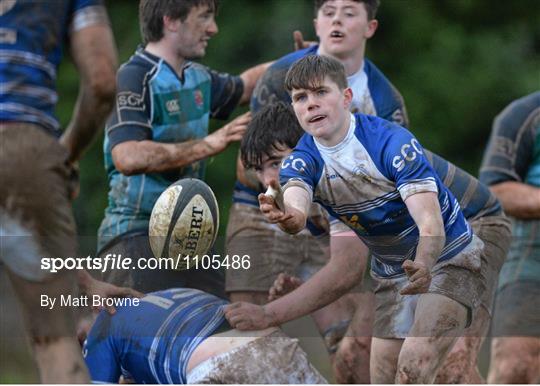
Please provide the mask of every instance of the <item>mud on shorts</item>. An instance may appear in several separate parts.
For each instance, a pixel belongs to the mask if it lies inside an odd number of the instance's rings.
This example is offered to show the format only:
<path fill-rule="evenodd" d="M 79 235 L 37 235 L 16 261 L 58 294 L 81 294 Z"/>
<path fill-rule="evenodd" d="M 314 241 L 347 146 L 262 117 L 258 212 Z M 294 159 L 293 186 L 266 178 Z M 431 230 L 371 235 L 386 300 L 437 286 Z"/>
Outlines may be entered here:
<path fill-rule="evenodd" d="M 327 234 L 316 238 L 307 229 L 296 235 L 290 235 L 279 229 L 277 225 L 268 223 L 258 207 L 234 202 L 229 213 L 229 222 L 227 228 L 226 253 L 230 255 L 249 255 L 251 264 L 250 269 L 226 270 L 226 292 L 249 291 L 256 291 L 267 292 L 280 272 L 285 272 L 297 276 L 304 280 L 309 278 L 324 266 L 329 259 L 329 238 Z"/>
<path fill-rule="evenodd" d="M 102 259 L 108 254 L 114 254 L 123 258 L 131 258 L 134 269 L 109 269 L 102 273 L 102 280 L 115 285 L 131 287 L 141 292 L 145 293 L 179 287 L 192 288 L 204 291 L 225 299 L 224 276 L 222 269 L 192 269 L 179 271 L 171 269 L 138 269 L 137 260 L 142 259 L 155 259 L 149 243 L 148 229 L 131 231 L 116 237 L 103 247 L 99 254 Z"/>
<path fill-rule="evenodd" d="M 481 303 L 481 298 L 486 287 L 486 278 L 481 269 L 481 256 L 483 248 L 483 242 L 475 235 L 470 244 L 458 254 L 451 259 L 435 264 L 431 271 L 432 279 L 428 292 L 443 295 L 458 302 L 467 308 L 467 328 L 471 323 L 474 311 Z M 399 291 L 409 283 L 405 274 L 392 278 L 382 278 L 374 277 L 375 307 L 374 336 L 380 338 L 390 338 L 403 339 L 407 337 L 414 321 L 415 311 L 419 295 L 400 295 Z"/>
<path fill-rule="evenodd" d="M 187 374 L 187 384 L 326 384 L 327 382 L 308 360 L 306 354 L 299 345 L 298 340 L 287 336 L 282 331 L 278 330 L 266 336 L 261 337 L 246 344 L 235 348 L 228 352 L 217 355 L 199 364 Z"/>
<path fill-rule="evenodd" d="M 518 336 L 540 337 L 540 220 L 531 220 L 527 221 L 514 219 L 512 244 L 507 260 L 504 264 L 499 279 L 499 286 L 497 291 L 495 308 L 491 331 L 493 337 Z"/>
<path fill-rule="evenodd" d="M 65 271 L 53 273 L 41 269 L 41 259 L 46 257 L 53 258 L 75 257 L 77 248 L 76 229 L 71 206 L 71 196 L 78 183 L 77 174 L 68 163 L 68 152 L 54 137 L 39 126 L 25 123 L 1 123 L 0 128 L 0 139 L 2 146 L 0 153 L 0 209 L 1 243 L 0 260 L 7 266 L 10 277 L 19 298 L 23 305 L 22 309 L 31 337 L 74 336 L 72 308 L 58 306 L 58 299 L 53 311 L 40 305 L 40 295 L 55 296 L 75 294 L 76 282 L 74 271 Z"/>

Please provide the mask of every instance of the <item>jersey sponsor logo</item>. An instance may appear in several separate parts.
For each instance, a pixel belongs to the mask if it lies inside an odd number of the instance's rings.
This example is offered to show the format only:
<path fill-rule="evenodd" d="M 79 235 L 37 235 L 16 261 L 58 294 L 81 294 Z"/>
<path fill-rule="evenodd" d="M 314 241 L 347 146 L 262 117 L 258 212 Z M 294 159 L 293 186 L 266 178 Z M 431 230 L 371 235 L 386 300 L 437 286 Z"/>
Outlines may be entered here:
<path fill-rule="evenodd" d="M 195 103 L 197 107 L 202 107 L 204 102 L 203 95 L 202 91 L 197 89 L 197 90 L 194 91 L 194 97 Z"/>
<path fill-rule="evenodd" d="M 174 99 L 166 101 L 166 107 L 167 111 L 170 115 L 177 114 L 180 112 L 180 105 L 178 100 L 177 99 Z"/>
<path fill-rule="evenodd" d="M 296 158 L 295 159 L 293 155 L 291 155 L 284 160 L 283 161 L 281 166 L 283 170 L 289 167 L 290 167 L 294 170 L 303 173 L 305 172 L 305 167 L 307 166 L 306 162 L 302 159 L 300 158 Z"/>
<path fill-rule="evenodd" d="M 342 221 L 342 222 L 346 224 L 351 228 L 355 230 L 355 231 L 364 232 L 366 231 L 364 227 L 359 223 L 359 219 L 358 215 L 353 215 L 349 218 L 348 216 L 344 215 L 343 215 L 338 218 Z"/>
<path fill-rule="evenodd" d="M 419 143 L 414 137 L 410 143 L 405 143 L 407 144 L 402 145 L 400 152 L 401 155 L 398 155 L 393 158 L 392 163 L 393 167 L 400 171 L 404 169 L 406 162 L 411 162 L 416 159 L 418 154 L 423 154 Z"/>
<path fill-rule="evenodd" d="M 142 109 L 144 104 L 143 97 L 139 94 L 131 92 L 120 92 L 117 97 L 117 103 L 120 109 Z"/>
<path fill-rule="evenodd" d="M 364 182 L 368 183 L 372 183 L 373 181 L 371 177 L 368 172 L 367 168 L 363 165 L 357 165 L 353 170 L 353 174 L 356 176 L 360 177 Z"/>

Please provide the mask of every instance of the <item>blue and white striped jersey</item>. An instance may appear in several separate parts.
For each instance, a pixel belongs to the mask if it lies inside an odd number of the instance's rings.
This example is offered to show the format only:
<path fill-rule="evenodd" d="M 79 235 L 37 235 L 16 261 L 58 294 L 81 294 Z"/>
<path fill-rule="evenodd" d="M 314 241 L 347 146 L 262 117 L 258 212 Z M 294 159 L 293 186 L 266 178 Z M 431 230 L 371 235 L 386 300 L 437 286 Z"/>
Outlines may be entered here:
<path fill-rule="evenodd" d="M 121 374 L 137 383 L 149 383 L 186 384 L 186 368 L 191 355 L 195 349 L 204 339 L 213 334 L 225 320 L 223 309 L 227 302 L 217 297 L 197 290 L 179 288 L 151 293 L 141 299 L 138 306 L 117 307 L 117 313 L 113 316 L 102 310 L 90 332 L 83 348 L 83 353 L 93 383 L 117 383 Z"/>
<path fill-rule="evenodd" d="M 42 0 L 36 1 L 22 0 L 0 1 L 0 121 L 27 122 L 37 124 L 56 136 L 60 135 L 59 124 L 54 111 L 58 99 L 56 87 L 57 68 L 61 61 L 63 44 L 70 33 L 92 25 L 108 23 L 106 12 L 101 0 Z"/>
<path fill-rule="evenodd" d="M 280 174 L 280 182 L 286 188 L 294 185 L 302 187 L 309 191 L 315 201 L 324 206 L 330 214 L 348 225 L 366 244 L 372 252 L 372 272 L 379 277 L 390 277 L 403 274 L 402 264 L 404 260 L 414 258 L 418 241 L 418 229 L 404 202 L 411 195 L 421 192 L 437 192 L 446 234 L 446 242 L 438 261 L 450 259 L 469 244 L 473 233 L 464 217 L 457 200 L 445 186 L 425 157 L 423 149 L 415 137 L 407 130 L 400 126 L 374 116 L 356 114 L 351 116 L 351 124 L 347 135 L 341 143 L 330 148 L 317 143 L 312 136 L 305 134 L 289 157 L 283 161 Z"/>

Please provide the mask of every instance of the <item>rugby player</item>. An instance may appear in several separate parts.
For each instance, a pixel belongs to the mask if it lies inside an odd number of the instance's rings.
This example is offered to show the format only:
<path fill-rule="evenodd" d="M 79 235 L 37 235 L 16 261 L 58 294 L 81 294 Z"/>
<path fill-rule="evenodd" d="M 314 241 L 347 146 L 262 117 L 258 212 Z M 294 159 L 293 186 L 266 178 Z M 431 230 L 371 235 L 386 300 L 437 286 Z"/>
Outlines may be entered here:
<path fill-rule="evenodd" d="M 350 110 L 379 116 L 405 126 L 408 122 L 403 99 L 397 90 L 371 61 L 365 57 L 366 42 L 374 35 L 378 25 L 376 16 L 379 0 L 314 0 L 315 15 L 314 26 L 321 43 L 289 54 L 277 60 L 265 73 L 257 84 L 251 100 L 251 109 L 253 113 L 276 101 L 291 101 L 283 85 L 286 72 L 294 61 L 308 55 L 326 55 L 340 60 L 345 65 L 349 86 L 355 90 Z M 322 237 L 321 231 L 311 227 L 297 235 L 288 235 L 266 221 L 258 209 L 257 195 L 263 190 L 252 171 L 244 169 L 239 157 L 237 164 L 237 176 L 227 229 L 226 248 L 228 254 L 246 254 L 254 257 L 250 270 L 230 270 L 226 272 L 226 289 L 232 301 L 247 301 L 259 304 L 266 303 L 268 291 L 279 272 L 299 273 L 305 279 L 328 260 L 328 238 Z M 372 307 L 373 297 L 369 290 L 369 283 L 365 281 L 364 286 L 313 316 L 331 357 L 337 382 L 369 383 L 369 354 L 371 319 L 370 313 L 357 320 L 363 333 L 359 334 L 349 331 L 346 335 L 358 337 L 354 341 L 340 342 L 348 327 L 356 304 L 361 304 L 366 308 Z M 357 362 L 352 366 L 348 365 L 350 361 Z M 347 346 L 356 348 L 354 353 Z"/>
<path fill-rule="evenodd" d="M 483 382 L 476 365 L 478 353 L 484 338 L 488 332 L 493 299 L 498 273 L 503 262 L 509 245 L 510 232 L 508 219 L 504 217 L 501 206 L 489 189 L 472 176 L 454 165 L 425 149 L 425 155 L 437 174 L 457 199 L 465 217 L 485 246 L 482 256 L 482 267 L 487 283 L 487 288 L 481 299 L 481 304 L 471 325 L 459 339 L 453 348 L 446 362 L 437 375 L 436 383 L 456 383 Z M 260 112 L 255 114 L 241 143 L 242 160 L 247 169 L 254 168 L 259 179 L 266 188 L 272 180 L 277 180 L 281 162 L 287 158 L 304 132 L 295 117 L 292 109 L 281 102 L 264 107 Z M 331 233 L 330 243 L 333 255 L 341 256 L 341 262 L 347 260 L 342 255 L 346 253 L 352 254 L 351 258 L 355 265 L 365 270 L 367 256 L 357 256 L 367 249 L 355 234 L 347 234 L 338 221 L 332 221 L 330 225 Z M 280 274 L 270 291 L 270 299 L 277 298 L 295 289 L 305 280 L 288 274 Z M 352 328 L 342 342 L 357 341 L 358 337 L 371 336 L 371 331 L 359 330 L 363 324 L 350 323 Z M 370 310 L 360 306 L 353 317 L 355 321 L 370 314 Z M 344 271 L 338 276 L 347 277 L 350 271 Z M 390 358 L 397 353 L 386 352 Z M 354 345 L 356 351 L 362 348 L 358 345 Z M 339 290 L 334 286 L 334 292 Z"/>
<path fill-rule="evenodd" d="M 139 19 L 144 47 L 139 47 L 131 58 L 118 71 L 118 86 L 115 107 L 107 123 L 103 150 L 110 188 L 108 205 L 98 233 L 98 249 L 101 255 L 112 253 L 132 258 L 153 258 L 148 239 L 148 223 L 153 206 L 160 194 L 172 183 L 181 178 L 204 178 L 206 158 L 221 152 L 229 145 L 241 139 L 250 118 L 249 113 L 243 114 L 213 133 L 208 134 L 209 117 L 225 119 L 239 103 L 247 103 L 257 80 L 269 64 L 262 64 L 243 72 L 240 76 L 218 73 L 191 60 L 204 57 L 209 40 L 218 32 L 215 16 L 217 9 L 217 0 L 140 0 Z M 224 297 L 224 276 L 221 271 L 212 269 L 195 271 L 111 270 L 104 276 L 107 282 L 131 286 L 144 292 L 179 286 L 199 288 Z"/>
<path fill-rule="evenodd" d="M 492 332 L 491 359 L 488 379 L 489 383 L 540 383 L 540 201 L 540 92 L 537 91 L 512 102 L 494 120 L 491 137 L 485 152 L 480 174 L 481 181 L 489 185 L 501 202 L 506 213 L 513 218 L 513 238 L 509 254 L 500 274 Z"/>
<path fill-rule="evenodd" d="M 121 376 L 125 382 L 160 384 L 202 384 L 206 383 L 219 384 L 298 384 L 318 384 L 327 382 L 309 362 L 305 353 L 299 346 L 297 340 L 289 338 L 277 328 L 273 328 L 245 333 L 232 329 L 225 319 L 223 309 L 228 303 L 216 296 L 192 289 L 177 288 L 151 293 L 141 299 L 139 306 L 129 306 L 119 307 L 114 317 L 102 312 L 97 319 L 84 345 L 83 352 L 93 383 L 118 383 Z"/>
<path fill-rule="evenodd" d="M 284 185 L 284 210 L 277 209 L 273 199 L 263 195 L 259 196 L 261 209 L 269 221 L 278 223 L 281 228 L 294 234 L 305 226 L 307 209 L 313 198 L 356 232 L 373 254 L 371 270 L 375 283 L 376 310 L 375 319 L 375 337 L 372 342 L 371 363 L 371 380 L 376 383 L 405 382 L 419 383 L 433 382 L 444 359 L 456 340 L 471 323 L 474 310 L 479 303 L 486 279 L 481 269 L 483 243 L 473 234 L 460 209 L 457 200 L 444 185 L 425 157 L 421 145 L 407 130 L 379 118 L 349 113 L 352 95 L 347 85 L 343 66 L 336 60 L 321 56 L 308 56 L 295 63 L 288 72 L 285 85 L 291 93 L 295 115 L 306 133 L 293 152 L 282 165 L 281 181 Z M 242 303 L 231 306 L 226 314 L 232 326 L 248 329 L 252 321 L 277 323 L 289 318 L 291 313 L 301 313 L 311 306 L 310 297 L 301 304 L 278 307 L 283 298 L 262 308 Z M 323 291 L 337 284 L 320 273 L 304 284 L 304 296 L 312 291 L 328 298 Z M 388 358 L 387 351 L 397 352 L 396 358 Z M 385 366 L 391 371 L 378 371 Z"/>
<path fill-rule="evenodd" d="M 79 190 L 75 164 L 100 129 L 111 109 L 115 90 L 115 72 L 117 57 L 114 41 L 105 8 L 100 0 L 57 0 L 53 1 L 2 1 L 0 7 L 0 81 L 2 88 L 0 95 L 0 129 L 2 148 L 0 155 L 0 218 L 2 241 L 1 259 L 6 265 L 11 281 L 21 303 L 28 333 L 42 383 L 76 383 L 89 381 L 75 333 L 75 317 L 69 307 L 56 307 L 51 310 L 40 306 L 40 296 L 75 295 L 77 284 L 82 292 L 104 296 L 137 295 L 133 291 L 96 281 L 85 271 L 63 271 L 53 275 L 40 269 L 40 257 L 65 258 L 75 256 L 77 251 L 76 229 L 70 203 Z M 56 90 L 57 70 L 61 60 L 63 44 L 66 40 L 80 76 L 79 95 L 69 124 L 63 135 L 54 112 L 58 97 Z"/>

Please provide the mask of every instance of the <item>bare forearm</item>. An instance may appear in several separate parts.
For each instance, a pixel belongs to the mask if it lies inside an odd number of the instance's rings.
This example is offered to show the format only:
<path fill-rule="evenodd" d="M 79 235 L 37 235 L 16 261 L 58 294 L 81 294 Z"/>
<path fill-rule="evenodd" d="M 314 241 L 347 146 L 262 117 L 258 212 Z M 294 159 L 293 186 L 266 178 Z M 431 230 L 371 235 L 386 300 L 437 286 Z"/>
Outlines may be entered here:
<path fill-rule="evenodd" d="M 295 290 L 284 296 L 264 306 L 266 311 L 271 317 L 275 325 L 279 325 L 291 320 L 307 315 L 327 305 L 338 299 L 356 285 L 360 279 L 361 275 L 353 271 L 345 272 L 338 270 L 329 263 L 318 272 L 309 280 Z"/>
<path fill-rule="evenodd" d="M 511 216 L 522 219 L 540 219 L 540 188 L 518 182 L 508 181 L 491 186 L 490 188 L 500 201 L 506 213 Z"/>
<path fill-rule="evenodd" d="M 89 147 L 95 137 L 100 133 L 106 119 L 112 108 L 114 97 L 113 93 L 105 97 L 96 95 L 86 88 L 80 90 L 72 118 L 64 134 L 61 139 L 61 143 L 69 149 L 70 156 L 68 161 L 73 162 L 80 159 L 85 149 Z"/>
<path fill-rule="evenodd" d="M 180 143 L 161 143 L 148 140 L 142 141 L 132 141 L 119 144 L 112 151 L 116 167 L 125 175 L 129 175 L 147 173 L 164 172 L 183 167 L 218 153 L 219 151 L 213 147 L 203 139 L 199 140 L 193 140 Z"/>
<path fill-rule="evenodd" d="M 73 33 L 71 37 L 71 48 L 72 56 L 81 78 L 78 99 L 70 122 L 60 142 L 67 147 L 70 153 L 69 160 L 73 162 L 79 159 L 85 149 L 91 144 L 92 140 L 101 130 L 107 117 L 113 106 L 116 89 L 116 78 L 117 56 L 115 44 L 110 27 L 106 24 L 98 24 Z"/>

